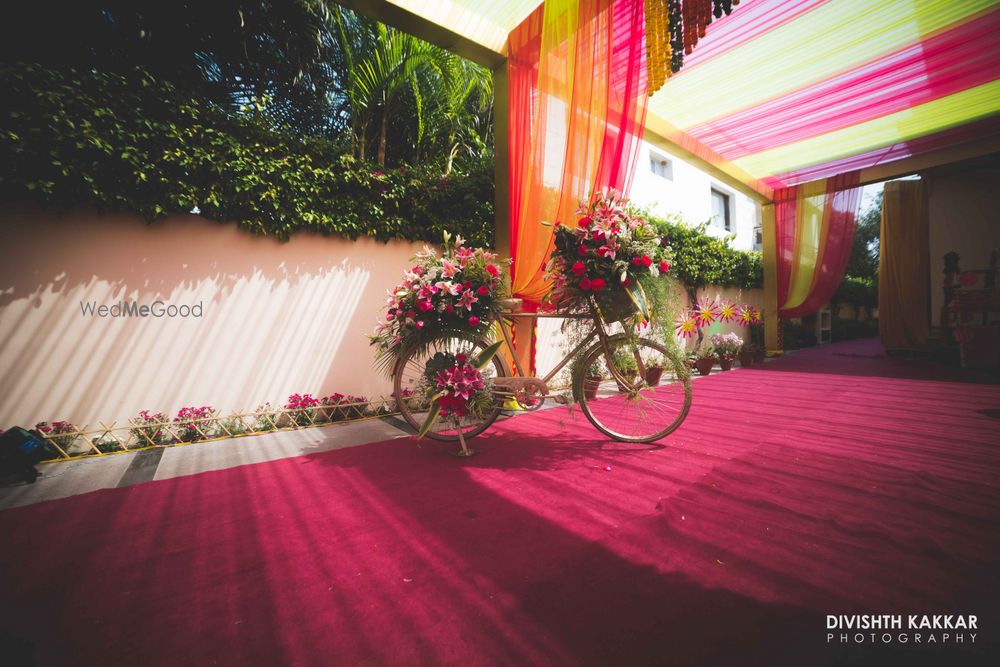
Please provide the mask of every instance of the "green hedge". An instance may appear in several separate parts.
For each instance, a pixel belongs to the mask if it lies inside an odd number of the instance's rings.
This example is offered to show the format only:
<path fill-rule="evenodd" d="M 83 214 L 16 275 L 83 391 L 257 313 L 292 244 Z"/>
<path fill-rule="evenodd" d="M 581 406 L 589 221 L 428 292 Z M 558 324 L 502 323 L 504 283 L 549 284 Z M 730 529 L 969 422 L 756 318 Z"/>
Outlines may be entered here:
<path fill-rule="evenodd" d="M 836 304 L 843 303 L 852 304 L 856 306 L 875 307 L 878 303 L 878 290 L 877 285 L 872 279 L 845 276 L 835 293 L 831 298 L 831 302 Z"/>
<path fill-rule="evenodd" d="M 250 110 L 238 115 L 229 114 L 199 96 L 189 94 L 138 69 L 126 76 L 88 71 L 57 71 L 30 64 L 0 66 L 0 78 L 6 103 L 0 114 L 0 197 L 7 200 L 33 200 L 60 207 L 94 206 L 103 209 L 130 211 L 152 220 L 171 213 L 186 213 L 196 206 L 206 218 L 236 223 L 254 233 L 284 238 L 300 228 L 352 238 L 363 236 L 439 241 L 445 229 L 461 234 L 477 245 L 492 245 L 494 224 L 492 166 L 484 163 L 470 173 L 442 177 L 434 168 L 417 166 L 383 170 L 345 155 L 345 148 L 324 140 L 274 132 Z"/>
<path fill-rule="evenodd" d="M 674 215 L 663 218 L 649 218 L 666 237 L 671 249 L 671 273 L 688 287 L 695 288 L 713 285 L 746 289 L 763 287 L 763 267 L 761 253 L 737 250 L 730 247 L 725 239 L 714 237 L 705 232 L 707 223 L 694 227 L 686 225 L 680 216 Z"/>

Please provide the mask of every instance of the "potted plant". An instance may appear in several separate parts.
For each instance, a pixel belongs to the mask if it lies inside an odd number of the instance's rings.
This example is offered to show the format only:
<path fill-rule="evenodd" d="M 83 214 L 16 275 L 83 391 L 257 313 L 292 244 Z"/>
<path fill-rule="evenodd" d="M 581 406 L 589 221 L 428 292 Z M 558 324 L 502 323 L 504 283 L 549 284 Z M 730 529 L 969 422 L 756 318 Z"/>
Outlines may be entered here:
<path fill-rule="evenodd" d="M 745 342 L 740 348 L 738 356 L 742 367 L 748 367 L 753 365 L 754 360 L 753 358 L 755 346 L 752 342 Z"/>
<path fill-rule="evenodd" d="M 753 361 L 756 365 L 764 362 L 766 355 L 766 350 L 762 345 L 755 344 L 753 352 Z"/>
<path fill-rule="evenodd" d="M 695 366 L 700 375 L 705 376 L 709 375 L 717 360 L 717 354 L 713 346 L 708 345 L 698 350 L 695 362 Z"/>
<path fill-rule="evenodd" d="M 661 357 L 649 360 L 645 366 L 645 381 L 648 386 L 657 386 L 660 382 L 664 370 L 667 362 Z"/>
<path fill-rule="evenodd" d="M 630 382 L 634 381 L 639 372 L 635 358 L 628 350 L 623 349 L 615 352 L 614 357 L 616 368 L 624 378 Z"/>
<path fill-rule="evenodd" d="M 736 356 L 744 342 L 739 336 L 734 333 L 727 334 L 712 334 L 711 341 L 718 356 L 720 367 L 723 371 L 731 370 Z"/>

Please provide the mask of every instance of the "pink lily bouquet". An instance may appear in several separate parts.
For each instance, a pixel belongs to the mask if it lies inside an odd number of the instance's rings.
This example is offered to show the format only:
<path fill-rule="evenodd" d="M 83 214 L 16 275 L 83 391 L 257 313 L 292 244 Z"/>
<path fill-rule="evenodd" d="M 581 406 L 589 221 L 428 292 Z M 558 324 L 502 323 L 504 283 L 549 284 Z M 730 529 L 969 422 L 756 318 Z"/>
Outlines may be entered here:
<path fill-rule="evenodd" d="M 469 450 L 462 435 L 462 418 L 470 414 L 476 417 L 482 417 L 494 408 L 492 388 L 481 372 L 491 361 L 502 343 L 495 342 L 473 358 L 463 353 L 453 354 L 439 353 L 426 365 L 425 376 L 433 394 L 430 399 L 430 410 L 419 432 L 420 439 L 432 428 L 439 418 L 452 420 L 458 432 L 462 448 L 461 455 L 470 456 L 473 452 Z"/>
<path fill-rule="evenodd" d="M 652 224 L 635 212 L 627 199 L 614 191 L 594 194 L 589 201 L 578 209 L 575 229 L 557 223 L 554 236 L 555 247 L 546 270 L 554 285 L 547 300 L 561 310 L 572 312 L 586 309 L 592 297 L 596 301 L 605 320 L 614 321 L 634 316 L 641 322 L 650 319 L 650 304 L 642 285 L 665 274 L 669 269 L 667 244 Z"/>
<path fill-rule="evenodd" d="M 413 258 L 414 264 L 404 275 L 403 282 L 389 291 L 384 321 L 379 324 L 370 340 L 377 349 L 377 361 L 390 373 L 394 362 L 406 351 L 447 334 L 472 340 L 485 336 L 508 293 L 501 262 L 487 249 L 466 247 L 461 236 L 452 237 L 446 232 L 441 256 L 428 246 Z"/>

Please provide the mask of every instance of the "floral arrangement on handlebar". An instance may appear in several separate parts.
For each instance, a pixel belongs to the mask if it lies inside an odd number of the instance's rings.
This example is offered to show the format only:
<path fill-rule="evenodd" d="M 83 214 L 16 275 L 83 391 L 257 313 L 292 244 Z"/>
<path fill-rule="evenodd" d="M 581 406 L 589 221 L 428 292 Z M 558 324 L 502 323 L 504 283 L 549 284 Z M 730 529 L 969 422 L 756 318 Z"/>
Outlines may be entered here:
<path fill-rule="evenodd" d="M 442 255 L 438 254 L 433 248 L 427 247 L 413 258 L 414 264 L 404 275 L 404 281 L 389 292 L 385 317 L 370 338 L 371 344 L 377 348 L 376 361 L 387 373 L 391 373 L 394 363 L 406 351 L 416 348 L 444 335 L 451 335 L 472 341 L 484 337 L 488 332 L 496 315 L 501 309 L 500 302 L 509 295 L 503 271 L 504 262 L 498 261 L 496 254 L 485 249 L 466 247 L 461 236 L 452 237 L 445 232 Z"/>
<path fill-rule="evenodd" d="M 546 300 L 564 313 L 586 310 L 592 297 L 596 302 L 605 321 L 617 321 L 632 318 L 640 322 L 650 321 L 651 304 L 643 285 L 648 286 L 669 270 L 669 250 L 665 239 L 661 238 L 656 228 L 634 210 L 627 199 L 613 190 L 606 193 L 596 193 L 576 211 L 577 225 L 573 228 L 557 223 L 554 235 L 555 247 L 546 270 L 554 285 Z"/>

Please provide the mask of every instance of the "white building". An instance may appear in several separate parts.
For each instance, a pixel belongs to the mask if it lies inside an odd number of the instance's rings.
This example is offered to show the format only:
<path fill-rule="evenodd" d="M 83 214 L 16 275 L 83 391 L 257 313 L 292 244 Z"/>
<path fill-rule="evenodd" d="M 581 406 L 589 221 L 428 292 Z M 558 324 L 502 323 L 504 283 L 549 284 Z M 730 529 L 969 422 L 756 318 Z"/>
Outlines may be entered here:
<path fill-rule="evenodd" d="M 660 215 L 672 213 L 679 214 L 692 226 L 711 220 L 706 232 L 720 237 L 736 234 L 731 244 L 734 248 L 744 250 L 760 250 L 761 209 L 758 202 L 726 185 L 690 163 L 648 142 L 643 140 L 629 197 L 638 205 Z"/>

